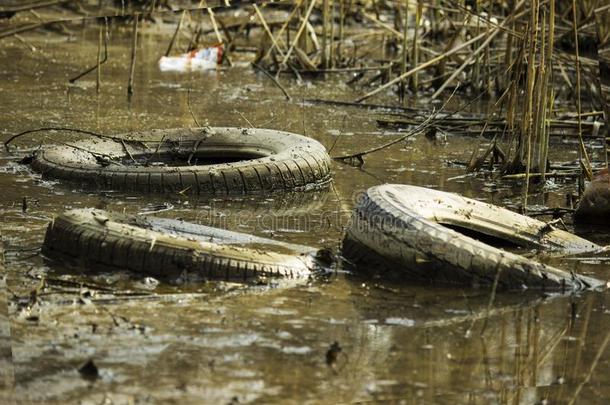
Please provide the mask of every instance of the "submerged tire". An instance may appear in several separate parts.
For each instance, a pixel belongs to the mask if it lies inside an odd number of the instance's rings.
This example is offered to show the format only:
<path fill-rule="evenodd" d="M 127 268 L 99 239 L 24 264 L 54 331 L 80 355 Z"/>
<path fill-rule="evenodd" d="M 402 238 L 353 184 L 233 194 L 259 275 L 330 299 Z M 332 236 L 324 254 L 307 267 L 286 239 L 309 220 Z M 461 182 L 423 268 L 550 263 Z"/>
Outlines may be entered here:
<path fill-rule="evenodd" d="M 165 279 L 174 279 L 186 275 L 191 279 L 214 279 L 240 281 L 255 281 L 270 277 L 281 277 L 294 279 L 310 277 L 326 263 L 326 251 L 305 246 L 286 243 L 235 232 L 169 219 L 120 214 L 94 209 L 74 209 L 57 216 L 47 229 L 43 249 L 45 255 L 63 258 L 67 256 L 81 261 L 88 265 L 126 269 Z"/>
<path fill-rule="evenodd" d="M 442 284 L 487 285 L 493 284 L 497 274 L 499 288 L 537 288 L 579 290 L 588 288 L 605 287 L 605 283 L 596 279 L 564 271 L 494 247 L 455 230 L 459 229 L 468 234 L 509 242 L 521 247 L 575 253 L 597 250 L 599 246 L 567 232 L 559 230 L 542 222 L 499 207 L 449 193 L 413 186 L 390 184 L 369 188 L 356 207 L 343 244 L 343 254 L 349 261 L 370 268 L 381 268 L 392 276 Z"/>
<path fill-rule="evenodd" d="M 610 225 L 610 177 L 608 171 L 605 169 L 596 174 L 592 181 L 586 186 L 584 192 L 574 213 L 574 222 L 580 224 L 603 225 Z"/>
<path fill-rule="evenodd" d="M 323 145 L 311 138 L 287 132 L 265 129 L 250 129 L 219 127 L 213 128 L 205 127 L 138 132 L 112 139 L 89 138 L 67 144 L 45 147 L 36 153 L 31 163 L 33 169 L 42 173 L 44 177 L 71 181 L 104 189 L 144 192 L 181 192 L 211 194 L 237 194 L 260 193 L 272 191 L 319 189 L 331 181 L 330 159 Z"/>

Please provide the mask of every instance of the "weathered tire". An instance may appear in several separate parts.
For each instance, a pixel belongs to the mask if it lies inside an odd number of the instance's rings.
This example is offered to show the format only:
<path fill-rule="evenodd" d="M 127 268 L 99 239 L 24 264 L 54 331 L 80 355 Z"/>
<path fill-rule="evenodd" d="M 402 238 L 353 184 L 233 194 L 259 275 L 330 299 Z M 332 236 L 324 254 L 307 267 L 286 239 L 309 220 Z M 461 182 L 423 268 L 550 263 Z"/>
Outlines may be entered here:
<path fill-rule="evenodd" d="M 116 138 L 129 139 L 123 142 L 112 139 L 90 138 L 62 145 L 57 145 L 43 148 L 35 154 L 31 162 L 32 168 L 42 173 L 44 177 L 68 180 L 99 188 L 143 192 L 182 192 L 212 194 L 241 194 L 288 190 L 306 190 L 322 188 L 331 181 L 330 159 L 323 145 L 311 138 L 291 133 L 267 129 L 215 128 L 201 128 L 157 130 L 138 132 Z M 188 162 L 206 158 L 209 163 L 220 160 L 224 163 L 172 166 L 150 165 L 151 160 Z"/>
<path fill-rule="evenodd" d="M 407 277 L 418 280 L 443 284 L 486 285 L 492 284 L 499 271 L 498 284 L 500 288 L 533 287 L 537 288 L 578 290 L 588 288 L 605 287 L 605 283 L 596 279 L 567 272 L 494 247 L 449 228 L 463 229 L 468 233 L 507 241 L 522 247 L 575 253 L 595 250 L 600 247 L 593 243 L 534 219 L 520 215 L 502 208 L 449 193 L 419 187 L 403 185 L 383 185 L 368 189 L 357 205 L 343 244 L 343 254 L 350 262 L 390 272 L 389 276 Z"/>
<path fill-rule="evenodd" d="M 306 278 L 322 268 L 326 251 L 305 246 L 286 243 L 235 232 L 169 219 L 120 214 L 94 209 L 74 209 L 59 215 L 48 226 L 42 252 L 48 256 L 70 257 L 80 259 L 88 265 L 126 269 L 169 280 L 188 274 L 190 279 L 215 279 L 239 281 L 254 281 L 269 277 Z"/>
<path fill-rule="evenodd" d="M 607 170 L 605 169 L 597 173 L 593 179 L 585 188 L 584 192 L 574 213 L 574 222 L 581 224 L 601 225 L 605 226 L 610 225 L 610 177 Z"/>

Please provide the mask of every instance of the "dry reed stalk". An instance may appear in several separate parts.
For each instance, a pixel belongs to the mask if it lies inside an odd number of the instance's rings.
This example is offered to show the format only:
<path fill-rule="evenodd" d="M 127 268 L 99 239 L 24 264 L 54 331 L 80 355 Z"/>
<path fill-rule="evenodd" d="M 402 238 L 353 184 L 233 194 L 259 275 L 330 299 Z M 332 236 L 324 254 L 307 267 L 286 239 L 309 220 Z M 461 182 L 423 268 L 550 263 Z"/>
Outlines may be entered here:
<path fill-rule="evenodd" d="M 508 34 L 507 38 L 505 54 L 504 60 L 505 70 L 509 72 L 509 70 L 513 64 L 513 48 L 514 36 Z M 508 82 L 506 81 L 502 83 L 503 88 L 508 88 Z M 514 30 L 515 28 L 515 20 L 513 20 L 511 24 L 511 29 Z"/>
<path fill-rule="evenodd" d="M 199 9 L 204 8 L 208 11 L 207 12 L 210 17 L 215 34 L 218 42 L 221 43 L 223 42 L 216 22 L 214 14 L 211 8 L 207 6 L 207 1 L 205 0 L 201 0 L 197 8 Z"/>
<path fill-rule="evenodd" d="M 281 39 L 281 34 L 276 38 L 272 33 L 263 15 L 257 5 L 253 3 L 253 7 L 266 33 L 272 42 L 274 47 L 277 49 L 281 57 L 285 56 L 282 49 L 278 43 Z"/>
<path fill-rule="evenodd" d="M 576 87 L 578 123 L 579 145 L 579 159 L 582 170 L 582 175 L 578 185 L 584 184 L 584 179 L 590 180 L 592 177 L 592 170 L 582 136 L 581 95 L 581 73 L 580 75 L 581 65 L 579 51 L 578 33 L 576 13 L 577 13 L 576 0 L 572 0 L 572 18 L 576 59 Z M 583 190 L 579 186 L 579 195 L 581 195 Z"/>
<path fill-rule="evenodd" d="M 183 10 L 179 21 L 166 51 L 165 54 L 166 58 L 170 54 L 179 33 L 186 14 L 186 10 Z"/>
<path fill-rule="evenodd" d="M 437 98 L 446 87 L 467 67 L 472 63 L 474 59 L 478 57 L 481 52 L 488 48 L 488 46 L 491 42 L 501 31 L 498 29 L 494 29 L 494 31 L 490 34 L 485 33 L 480 35 L 487 35 L 487 39 L 465 60 L 459 68 L 454 71 L 451 75 L 435 92 L 431 97 L 431 99 Z M 476 64 L 479 62 L 475 62 L 475 66 Z"/>
<path fill-rule="evenodd" d="M 533 105 L 531 135 L 534 149 L 532 158 L 531 167 L 539 164 L 541 157 L 541 146 L 540 142 L 541 132 L 541 124 L 543 125 L 546 117 L 545 116 L 546 103 L 542 95 L 543 89 L 544 79 L 546 68 L 545 64 L 546 40 L 545 32 L 546 12 L 542 7 L 542 23 L 539 22 L 540 30 L 538 65 L 536 65 L 535 82 L 532 104 Z"/>
<path fill-rule="evenodd" d="M 308 21 L 306 23 L 306 28 L 308 43 L 306 47 L 302 49 L 308 52 L 310 51 L 309 45 L 310 43 L 313 47 L 314 52 L 319 52 L 321 48 L 319 41 L 318 41 L 316 32 L 312 24 Z"/>
<path fill-rule="evenodd" d="M 397 37 L 402 37 L 402 34 L 398 31 L 392 27 L 381 21 L 375 16 L 368 14 L 370 13 L 363 12 L 362 15 L 364 17 L 375 24 Z"/>
<path fill-rule="evenodd" d="M 432 80 L 434 88 L 439 88 L 444 82 L 449 74 L 446 70 L 448 59 L 442 59 L 435 68 L 434 78 Z M 468 21 L 469 17 L 465 17 L 462 22 L 460 26 L 447 42 L 443 49 L 443 53 L 448 51 L 456 45 L 454 44 L 466 34 L 466 25 Z"/>
<path fill-rule="evenodd" d="M 335 13 L 336 9 L 335 4 L 335 0 L 330 0 L 330 5 L 331 11 L 330 22 L 331 20 L 330 28 L 329 61 L 329 68 L 333 68 L 334 66 L 335 55 L 334 51 L 335 47 L 334 45 L 335 31 Z"/>
<path fill-rule="evenodd" d="M 484 37 L 485 34 L 481 34 L 459 45 L 444 53 L 425 62 L 397 77 L 385 84 L 355 100 L 355 102 L 359 102 L 363 101 L 401 81 L 422 70 L 429 67 L 450 56 L 471 45 L 471 44 Z"/>
<path fill-rule="evenodd" d="M 471 82 L 476 92 L 480 90 L 479 82 L 480 84 L 480 59 L 477 54 L 475 56 L 474 66 L 472 72 L 472 77 Z M 479 10 L 479 1 L 474 1 L 474 12 L 476 16 L 476 24 L 475 31 L 476 35 L 481 34 L 481 28 L 480 26 L 481 22 L 481 18 Z M 473 45 L 477 45 L 476 43 Z"/>
<path fill-rule="evenodd" d="M 408 55 L 408 14 L 409 0 L 405 0 L 404 15 L 402 46 L 401 75 L 404 75 L 407 69 Z M 400 82 L 399 95 L 399 100 L 402 104 L 405 100 L 405 82 L 404 80 Z"/>
<path fill-rule="evenodd" d="M 435 31 L 440 31 L 440 10 L 441 0 L 434 0 L 433 2 L 434 6 L 432 9 L 431 18 L 432 26 Z"/>
<path fill-rule="evenodd" d="M 219 30 L 215 15 L 212 9 L 208 7 L 206 9 L 212 23 L 212 24 L 216 38 L 218 42 L 219 43 L 223 43 L 223 40 Z"/>
<path fill-rule="evenodd" d="M 323 0 L 323 15 L 322 38 L 322 45 L 321 64 L 324 69 L 329 69 L 329 54 L 328 50 L 329 38 L 329 27 L 330 7 L 329 0 Z"/>
<path fill-rule="evenodd" d="M 295 47 L 298 47 L 306 51 L 308 48 L 307 22 L 306 21 L 310 20 L 308 16 L 306 20 L 304 17 L 307 12 L 309 6 L 312 4 L 317 2 L 317 0 L 304 0 L 302 10 L 299 10 L 299 17 L 304 25 L 305 31 L 304 35 L 301 35 Z"/>
<path fill-rule="evenodd" d="M 538 0 L 532 0 L 530 9 L 529 36 L 528 40 L 529 44 L 526 79 L 526 92 L 525 107 L 523 111 L 523 120 L 521 136 L 525 138 L 527 147 L 526 148 L 525 168 L 526 172 L 523 196 L 523 208 L 526 209 L 528 200 L 530 178 L 532 154 L 532 145 L 533 111 L 534 105 L 533 101 L 536 70 L 536 60 L 537 38 L 539 19 L 539 4 Z"/>
<path fill-rule="evenodd" d="M 339 0 L 340 6 L 339 15 L 340 13 L 339 20 L 339 37 L 337 47 L 337 54 L 336 58 L 337 62 L 341 63 L 343 56 L 342 57 L 343 50 L 342 46 L 344 39 L 344 29 L 346 9 L 345 8 L 345 0 Z"/>
<path fill-rule="evenodd" d="M 96 93 L 98 93 L 99 95 L 101 83 L 101 60 L 102 46 L 103 32 L 103 28 L 101 24 L 100 23 L 99 32 L 98 45 L 97 58 L 97 62 L 96 89 Z"/>
<path fill-rule="evenodd" d="M 131 56 L 130 71 L 127 90 L 129 96 L 133 95 L 133 84 L 135 69 L 136 60 L 137 52 L 137 46 L 138 28 L 139 14 L 135 14 L 133 22 L 133 32 Z"/>
<path fill-rule="evenodd" d="M 278 32 L 276 36 L 277 40 L 276 42 L 280 40 L 283 33 L 286 29 L 286 44 L 290 44 L 290 39 L 289 24 L 300 8 L 303 0 L 298 0 L 293 9 L 282 26 Z M 272 45 L 267 51 L 264 55 L 262 59 L 266 59 L 271 53 L 274 49 L 276 45 Z"/>
<path fill-rule="evenodd" d="M 316 2 L 315 0 L 311 0 L 311 2 L 304 16 L 301 24 L 293 41 L 284 57 L 281 62 L 277 73 L 276 72 L 276 77 L 285 66 L 288 59 L 292 53 L 298 42 L 301 36 L 307 25 L 308 20 L 314 7 Z"/>
<path fill-rule="evenodd" d="M 492 83 L 492 71 L 491 73 L 492 65 L 491 67 L 492 60 L 491 51 L 491 47 L 488 46 L 485 50 L 483 56 L 484 60 L 483 65 L 484 69 L 483 78 L 483 84 L 482 88 L 485 90 L 488 95 L 492 95 L 493 91 L 491 83 Z M 491 27 L 488 23 L 486 26 L 486 31 L 487 35 L 490 35 Z"/>
<path fill-rule="evenodd" d="M 606 133 L 603 139 L 605 167 L 607 171 L 609 167 L 608 146 L 608 140 L 610 136 L 610 90 L 609 92 L 610 77 L 608 77 L 608 66 L 610 63 L 610 59 L 607 55 L 610 48 L 610 4 L 595 10 L 596 27 L 598 38 L 598 66 L 599 76 L 596 82 L 599 94 L 603 112 L 604 120 L 606 127 Z"/>
<path fill-rule="evenodd" d="M 508 95 L 508 102 L 506 118 L 507 124 L 506 128 L 508 133 L 511 134 L 509 142 L 508 152 L 511 154 L 514 144 L 514 157 L 511 163 L 503 170 L 506 172 L 522 171 L 520 167 L 522 160 L 522 142 L 521 137 L 512 136 L 517 132 L 517 115 L 518 111 L 520 90 L 518 85 L 519 81 L 523 74 L 524 64 L 519 62 L 523 60 L 523 55 L 525 51 L 525 40 L 519 46 L 517 55 L 511 69 L 512 71 L 508 83 L 507 93 Z"/>
<path fill-rule="evenodd" d="M 411 66 L 412 70 L 416 68 L 419 62 L 419 36 L 418 34 L 422 16 L 423 8 L 423 4 L 421 0 L 417 0 L 417 5 L 415 19 L 413 39 L 412 43 Z M 415 71 L 411 78 L 410 86 L 412 90 L 416 93 L 418 88 L 418 73 L 419 72 Z"/>
<path fill-rule="evenodd" d="M 403 19 L 402 18 L 402 13 L 400 9 L 400 4 L 401 0 L 392 0 L 393 21 L 393 25 L 395 30 L 401 32 L 402 30 Z"/>
<path fill-rule="evenodd" d="M 555 21 L 556 15 L 555 4 L 555 0 L 550 0 L 549 7 L 548 39 L 547 50 L 545 61 L 546 65 L 543 78 L 543 96 L 541 102 L 544 109 L 542 122 L 540 123 L 541 127 L 540 152 L 538 164 L 539 170 L 543 175 L 541 179 L 544 183 L 545 179 L 548 157 L 550 134 L 550 125 L 549 118 L 553 110 L 554 102 L 554 93 L 552 85 L 553 67 L 552 59 L 553 60 Z"/>

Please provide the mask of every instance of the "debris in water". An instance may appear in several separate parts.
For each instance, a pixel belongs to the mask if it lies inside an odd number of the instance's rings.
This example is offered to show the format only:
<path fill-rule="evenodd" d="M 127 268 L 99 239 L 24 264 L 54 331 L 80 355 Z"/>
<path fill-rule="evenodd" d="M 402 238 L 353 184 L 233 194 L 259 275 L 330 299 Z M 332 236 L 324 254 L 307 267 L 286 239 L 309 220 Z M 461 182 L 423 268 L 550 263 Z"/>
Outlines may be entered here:
<path fill-rule="evenodd" d="M 575 220 L 581 222 L 585 222 L 599 224 L 610 224 L 610 178 L 608 173 L 608 169 L 604 169 L 595 175 L 592 181 L 586 187 L 583 195 L 578 205 L 574 214 Z"/>
<path fill-rule="evenodd" d="M 183 72 L 215 69 L 222 61 L 222 57 L 225 45 L 221 44 L 206 48 L 192 51 L 191 52 L 172 57 L 164 56 L 159 60 L 159 67 L 161 71 L 170 71 Z"/>
<path fill-rule="evenodd" d="M 94 362 L 93 359 L 89 359 L 85 364 L 78 369 L 79 373 L 83 379 L 93 382 L 99 378 L 99 372 L 98 368 Z"/>
<path fill-rule="evenodd" d="M 342 348 L 337 341 L 334 341 L 330 346 L 326 353 L 326 364 L 330 367 L 334 368 L 336 363 L 338 359 L 339 354 L 342 353 Z"/>

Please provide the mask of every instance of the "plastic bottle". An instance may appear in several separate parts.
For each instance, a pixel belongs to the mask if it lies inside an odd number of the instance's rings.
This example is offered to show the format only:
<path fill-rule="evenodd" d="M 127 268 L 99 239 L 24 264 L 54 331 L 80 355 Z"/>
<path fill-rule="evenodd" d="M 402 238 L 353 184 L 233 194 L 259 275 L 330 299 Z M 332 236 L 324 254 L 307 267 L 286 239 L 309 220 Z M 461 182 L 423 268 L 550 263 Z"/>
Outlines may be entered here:
<path fill-rule="evenodd" d="M 222 61 L 224 46 L 222 43 L 211 47 L 191 51 L 191 52 L 175 56 L 168 57 L 164 56 L 159 60 L 159 67 L 161 71 L 175 71 L 180 72 L 197 71 L 215 69 Z"/>

